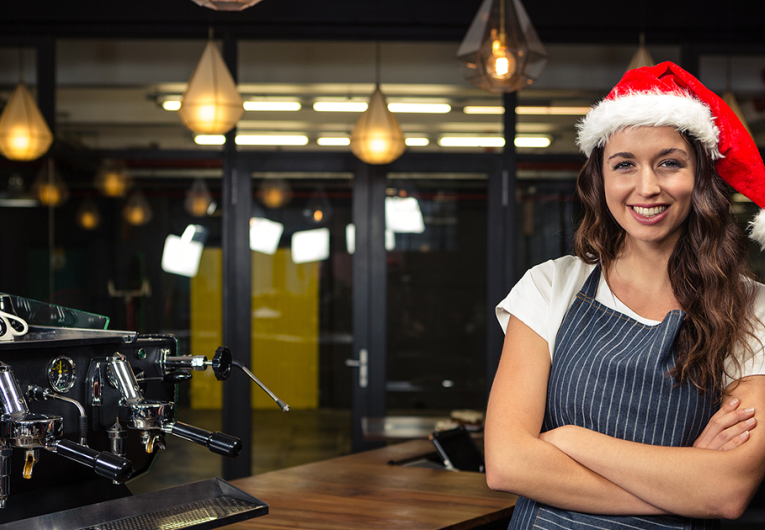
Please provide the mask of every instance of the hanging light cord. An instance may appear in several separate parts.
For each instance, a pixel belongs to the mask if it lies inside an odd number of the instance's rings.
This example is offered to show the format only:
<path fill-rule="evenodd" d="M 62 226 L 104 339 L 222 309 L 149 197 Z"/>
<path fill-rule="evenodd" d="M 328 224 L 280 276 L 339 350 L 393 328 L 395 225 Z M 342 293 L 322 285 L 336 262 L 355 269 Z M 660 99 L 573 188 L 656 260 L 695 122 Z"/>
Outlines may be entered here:
<path fill-rule="evenodd" d="M 381 59 L 381 45 L 379 41 L 377 41 L 376 44 L 375 67 L 375 88 L 379 88 L 380 83 Z"/>

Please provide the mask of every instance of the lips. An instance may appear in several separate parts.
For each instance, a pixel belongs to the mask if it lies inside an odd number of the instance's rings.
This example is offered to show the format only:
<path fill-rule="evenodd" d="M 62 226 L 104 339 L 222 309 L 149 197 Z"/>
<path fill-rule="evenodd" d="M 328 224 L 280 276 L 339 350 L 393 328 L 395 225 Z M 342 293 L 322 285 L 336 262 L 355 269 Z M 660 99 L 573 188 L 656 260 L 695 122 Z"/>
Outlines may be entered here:
<path fill-rule="evenodd" d="M 651 225 L 659 223 L 668 215 L 669 205 L 649 206 L 651 207 L 631 205 L 629 209 L 632 216 L 638 223 L 645 225 Z"/>
<path fill-rule="evenodd" d="M 640 215 L 644 217 L 650 218 L 660 214 L 666 210 L 669 206 L 663 205 L 659 206 L 649 207 L 631 206 L 632 210 Z"/>

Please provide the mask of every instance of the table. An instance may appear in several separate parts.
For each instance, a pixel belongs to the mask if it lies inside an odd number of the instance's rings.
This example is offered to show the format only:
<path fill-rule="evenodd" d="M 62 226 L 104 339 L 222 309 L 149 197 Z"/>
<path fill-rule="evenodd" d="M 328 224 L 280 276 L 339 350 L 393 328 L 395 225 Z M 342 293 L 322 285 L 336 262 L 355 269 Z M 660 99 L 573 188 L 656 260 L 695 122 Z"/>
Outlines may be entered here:
<path fill-rule="evenodd" d="M 517 498 L 513 495 L 489 490 L 483 474 L 401 465 L 435 453 L 433 444 L 425 440 L 415 440 L 378 449 L 231 481 L 233 485 L 269 504 L 269 514 L 226 527 L 231 530 L 279 529 L 296 528 L 311 530 L 379 529 L 467 529 L 490 525 L 506 526 Z"/>

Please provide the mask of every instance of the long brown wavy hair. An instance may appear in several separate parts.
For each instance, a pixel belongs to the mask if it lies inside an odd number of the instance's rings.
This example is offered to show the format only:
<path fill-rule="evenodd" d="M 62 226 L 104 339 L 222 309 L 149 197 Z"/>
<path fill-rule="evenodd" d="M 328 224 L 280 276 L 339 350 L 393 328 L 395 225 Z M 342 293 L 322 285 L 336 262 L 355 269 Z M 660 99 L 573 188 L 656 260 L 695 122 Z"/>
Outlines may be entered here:
<path fill-rule="evenodd" d="M 695 156 L 696 164 L 695 183 L 691 200 L 691 209 L 678 242 L 669 260 L 668 272 L 674 294 L 686 316 L 676 339 L 676 366 L 669 372 L 680 385 L 689 381 L 703 394 L 713 392 L 721 397 L 727 357 L 733 356 L 733 367 L 740 367 L 744 355 L 752 355 L 752 349 L 747 339 L 753 336 L 756 323 L 753 306 L 755 294 L 754 276 L 748 266 L 748 244 L 746 235 L 735 223 L 729 212 L 730 189 L 717 173 L 710 155 L 698 140 L 683 133 Z M 603 181 L 603 148 L 595 148 L 579 175 L 577 181 L 577 193 L 584 206 L 584 215 L 575 233 L 574 246 L 577 256 L 588 264 L 600 263 L 605 272 L 621 251 L 625 238 L 625 231 L 614 219 L 606 203 Z"/>

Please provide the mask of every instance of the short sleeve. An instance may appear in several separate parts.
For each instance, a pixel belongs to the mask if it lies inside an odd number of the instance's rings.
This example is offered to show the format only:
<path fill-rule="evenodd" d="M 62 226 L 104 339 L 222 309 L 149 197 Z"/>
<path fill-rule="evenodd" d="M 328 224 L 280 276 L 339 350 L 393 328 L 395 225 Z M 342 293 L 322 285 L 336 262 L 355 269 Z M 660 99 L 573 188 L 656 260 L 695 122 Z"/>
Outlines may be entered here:
<path fill-rule="evenodd" d="M 754 330 L 755 337 L 749 338 L 749 345 L 751 349 L 751 353 L 748 352 L 740 361 L 741 366 L 738 369 L 734 363 L 728 364 L 727 371 L 735 376 L 725 375 L 725 386 L 737 379 L 754 375 L 765 375 L 765 285 L 755 282 L 756 294 L 754 305 L 754 312 L 756 319 Z"/>
<path fill-rule="evenodd" d="M 511 313 L 547 341 L 548 331 L 547 327 L 552 285 L 550 270 L 552 262 L 546 262 L 526 272 L 519 282 L 515 285 L 509 294 L 498 306 L 496 310 L 497 317 L 503 330 L 506 331 Z"/>

